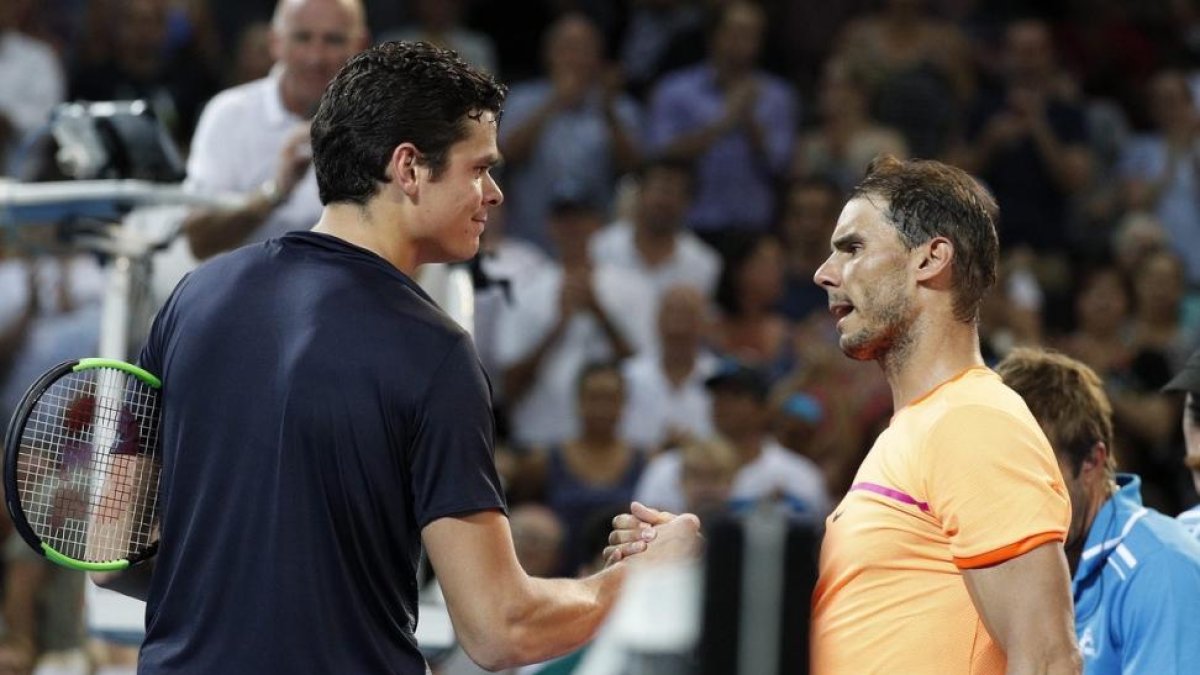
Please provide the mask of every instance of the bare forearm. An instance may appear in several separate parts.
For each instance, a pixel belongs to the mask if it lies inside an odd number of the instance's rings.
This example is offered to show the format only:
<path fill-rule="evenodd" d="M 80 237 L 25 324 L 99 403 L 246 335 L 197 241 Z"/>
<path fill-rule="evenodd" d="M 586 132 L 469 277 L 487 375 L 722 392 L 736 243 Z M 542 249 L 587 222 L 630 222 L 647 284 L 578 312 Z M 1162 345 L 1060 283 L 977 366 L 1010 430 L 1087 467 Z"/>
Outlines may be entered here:
<path fill-rule="evenodd" d="M 626 567 L 618 564 L 585 579 L 552 579 L 530 578 L 526 598 L 517 611 L 509 617 L 510 644 L 513 648 L 513 665 L 541 662 L 577 649 L 593 637 L 615 602 Z"/>
<path fill-rule="evenodd" d="M 7 575 L 4 606 L 4 619 L 7 624 L 8 641 L 33 647 L 36 642 L 36 606 L 35 597 L 45 578 L 45 570 L 41 561 L 14 561 L 9 563 L 10 568 Z"/>
<path fill-rule="evenodd" d="M 709 149 L 712 144 L 724 134 L 727 128 L 723 122 L 717 122 L 694 132 L 685 133 L 666 145 L 663 150 L 663 154 L 688 160 L 694 160 Z"/>
<path fill-rule="evenodd" d="M 88 575 L 97 586 L 143 601 L 147 599 L 154 567 L 154 558 L 127 569 L 116 572 L 95 572 Z"/>
<path fill-rule="evenodd" d="M 187 237 L 193 254 L 197 259 L 203 260 L 241 245 L 251 233 L 265 222 L 272 210 L 272 206 L 268 199 L 260 195 L 256 196 L 242 208 L 231 210 L 215 210 L 199 212 L 189 217 L 183 226 L 183 230 Z"/>
<path fill-rule="evenodd" d="M 1007 664 L 1006 675 L 1077 675 L 1082 672 L 1082 661 L 1077 651 L 1073 647 L 1056 654 L 1043 654 L 1036 657 L 1025 658 L 1019 654 L 1009 654 Z"/>
<path fill-rule="evenodd" d="M 1079 153 L 1059 141 L 1047 124 L 1043 123 L 1034 126 L 1032 134 L 1041 157 L 1050 169 L 1051 175 L 1058 187 L 1065 192 L 1072 193 L 1086 186 L 1089 177 L 1090 169 L 1086 161 L 1080 158 Z"/>

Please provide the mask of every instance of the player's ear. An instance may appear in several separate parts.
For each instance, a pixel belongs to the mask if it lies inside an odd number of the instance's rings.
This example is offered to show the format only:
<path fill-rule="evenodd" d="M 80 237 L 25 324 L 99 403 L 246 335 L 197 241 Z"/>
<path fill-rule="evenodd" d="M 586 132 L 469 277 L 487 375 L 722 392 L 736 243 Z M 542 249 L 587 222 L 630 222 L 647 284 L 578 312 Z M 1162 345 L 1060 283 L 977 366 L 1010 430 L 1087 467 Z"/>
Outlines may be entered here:
<path fill-rule="evenodd" d="M 421 154 L 412 143 L 406 142 L 400 144 L 394 149 L 386 170 L 386 178 L 393 184 L 397 186 L 406 194 L 413 198 L 417 195 L 419 183 L 418 179 L 421 168 L 420 163 Z"/>
<path fill-rule="evenodd" d="M 952 242 L 946 237 L 936 236 L 919 248 L 921 255 L 917 263 L 917 277 L 919 281 L 927 281 L 935 278 L 944 273 L 949 274 L 954 256 L 954 248 Z"/>

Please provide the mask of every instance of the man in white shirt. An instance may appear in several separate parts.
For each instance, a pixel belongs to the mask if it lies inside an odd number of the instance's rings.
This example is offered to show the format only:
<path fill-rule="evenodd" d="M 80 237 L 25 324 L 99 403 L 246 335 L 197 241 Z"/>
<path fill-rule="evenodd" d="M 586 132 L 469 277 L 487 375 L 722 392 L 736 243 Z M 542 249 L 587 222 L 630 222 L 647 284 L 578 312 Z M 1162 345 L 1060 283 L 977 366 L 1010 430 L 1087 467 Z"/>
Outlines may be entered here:
<path fill-rule="evenodd" d="M 637 198 L 631 221 L 618 220 L 594 235 L 590 244 L 590 255 L 593 262 L 612 265 L 644 278 L 652 287 L 659 298 L 671 287 L 679 285 L 691 286 L 710 296 L 714 293 L 721 266 L 718 254 L 695 235 L 683 227 L 684 219 L 692 202 L 694 179 L 691 163 L 678 159 L 658 158 L 646 161 L 639 170 Z"/>
<path fill-rule="evenodd" d="M 20 160 L 13 152 L 27 136 L 47 123 L 53 107 L 63 101 L 65 93 L 64 78 L 58 56 L 50 46 L 18 31 L 15 24 L 16 3 L 2 2 L 0 6 L 0 175 L 17 175 L 13 172 L 21 167 L 9 165 Z"/>
<path fill-rule="evenodd" d="M 681 284 L 668 289 L 659 304 L 658 319 L 659 350 L 646 350 L 624 364 L 623 369 L 628 396 L 621 420 L 620 436 L 630 445 L 649 451 L 674 448 L 685 438 L 707 439 L 713 433 L 711 396 L 704 382 L 718 367 L 718 359 L 704 348 L 703 342 L 711 310 L 710 303 L 701 291 Z"/>
<path fill-rule="evenodd" d="M 829 511 L 829 499 L 823 476 L 817 466 L 809 460 L 784 448 L 769 435 L 768 383 L 762 373 L 735 362 L 728 362 L 706 383 L 713 396 L 713 418 L 716 431 L 736 447 L 740 465 L 731 490 L 731 506 L 737 507 L 766 498 L 778 498 L 796 512 L 821 517 Z M 672 450 L 659 456 L 648 465 L 635 491 L 635 500 L 653 508 L 673 512 L 684 511 L 685 500 L 682 488 L 682 460 L 680 450 Z"/>
<path fill-rule="evenodd" d="M 503 371 L 504 391 L 500 392 L 508 412 L 512 438 L 520 445 L 551 445 L 572 439 L 578 430 L 576 387 L 579 373 L 588 362 L 626 358 L 645 346 L 653 332 L 647 290 L 635 279 L 610 266 L 590 264 L 587 255 L 587 241 L 598 225 L 599 214 L 590 206 L 569 200 L 559 200 L 551 206 L 550 228 L 559 256 L 557 264 L 552 262 L 512 286 L 513 305 L 500 316 L 495 336 L 497 359 Z"/>
<path fill-rule="evenodd" d="M 362 0 L 279 0 L 270 29 L 270 48 L 276 63 L 267 77 L 228 89 L 213 98 L 199 117 L 188 160 L 186 185 L 196 192 L 210 195 L 240 193 L 252 197 L 240 208 L 198 210 L 188 215 L 183 226 L 184 235 L 174 247 L 156 261 L 159 291 L 167 290 L 199 261 L 250 242 L 268 239 L 290 231 L 310 228 L 320 216 L 321 207 L 314 175 L 309 169 L 310 157 L 308 122 L 323 91 L 347 60 L 370 43 Z"/>

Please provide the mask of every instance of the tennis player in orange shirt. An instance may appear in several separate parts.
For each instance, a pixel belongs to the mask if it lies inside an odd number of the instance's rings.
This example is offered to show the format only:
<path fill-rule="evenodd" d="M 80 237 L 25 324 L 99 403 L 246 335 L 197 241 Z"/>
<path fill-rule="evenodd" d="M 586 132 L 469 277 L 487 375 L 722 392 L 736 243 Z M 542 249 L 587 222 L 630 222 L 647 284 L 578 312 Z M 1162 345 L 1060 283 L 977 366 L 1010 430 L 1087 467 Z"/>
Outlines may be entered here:
<path fill-rule="evenodd" d="M 1081 664 L 1074 637 L 1070 579 L 1062 544 L 1070 521 L 1070 504 L 1053 450 L 1023 400 L 983 364 L 977 330 L 979 302 L 995 283 L 998 252 L 995 200 L 963 171 L 933 161 L 900 161 L 886 155 L 875 161 L 843 210 L 832 237 L 832 252 L 813 279 L 827 291 L 845 355 L 879 362 L 891 387 L 895 413 L 860 467 L 852 487 L 827 520 L 812 616 L 812 672 L 817 674 L 908 673 L 1079 673 Z M 636 537 L 650 538 L 654 529 L 643 526 L 671 518 L 638 506 L 614 523 L 610 561 L 640 549 Z"/>

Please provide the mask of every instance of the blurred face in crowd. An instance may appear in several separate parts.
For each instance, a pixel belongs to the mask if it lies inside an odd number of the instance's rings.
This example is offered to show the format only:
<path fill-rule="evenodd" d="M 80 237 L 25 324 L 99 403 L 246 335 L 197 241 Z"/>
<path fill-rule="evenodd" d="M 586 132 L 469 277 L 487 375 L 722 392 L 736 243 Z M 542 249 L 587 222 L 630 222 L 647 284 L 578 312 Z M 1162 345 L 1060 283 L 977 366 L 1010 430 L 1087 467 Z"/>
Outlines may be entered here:
<path fill-rule="evenodd" d="M 1009 69 L 1018 79 L 1043 77 L 1053 73 L 1055 61 L 1051 37 L 1048 27 L 1042 22 L 1034 20 L 1012 22 L 1007 31 L 1006 38 L 1006 47 Z"/>
<path fill-rule="evenodd" d="M 1133 275 L 1136 302 L 1139 309 L 1154 317 L 1176 317 L 1179 312 L 1185 289 L 1185 272 L 1182 260 L 1173 251 L 1162 249 L 1147 254 L 1137 266 Z"/>
<path fill-rule="evenodd" d="M 1157 75 L 1150 84 L 1151 113 L 1156 124 L 1160 129 L 1193 129 L 1196 121 L 1196 110 L 1189 85 L 1182 73 L 1172 71 Z"/>
<path fill-rule="evenodd" d="M 310 116 L 326 87 L 349 58 L 366 47 L 368 39 L 363 9 L 358 0 L 281 0 L 272 25 L 271 50 L 274 60 L 282 66 L 281 83 L 285 105 L 294 113 L 305 117 Z"/>
<path fill-rule="evenodd" d="M 1087 333 L 1098 335 L 1112 335 L 1123 325 L 1129 311 L 1130 300 L 1126 286 L 1119 271 L 1114 267 L 1095 271 L 1090 274 L 1076 300 L 1076 317 L 1081 330 Z"/>
<path fill-rule="evenodd" d="M 625 401 L 623 377 L 616 368 L 605 368 L 587 373 L 579 385 L 578 402 L 581 422 L 585 436 L 609 436 L 614 433 L 620 420 Z"/>
<path fill-rule="evenodd" d="M 885 218 L 886 201 L 859 197 L 848 202 L 841 213 L 831 239 L 832 253 L 816 272 L 813 280 L 827 291 L 830 310 L 837 321 L 840 348 L 846 355 L 857 360 L 877 360 L 907 343 L 916 312 L 915 303 L 909 291 L 913 284 L 908 272 L 909 253 L 896 230 Z"/>
<path fill-rule="evenodd" d="M 514 508 L 509 518 L 515 552 L 519 562 L 526 573 L 532 576 L 545 577 L 555 576 L 560 573 L 560 565 L 565 534 L 563 525 L 554 512 L 544 506 L 526 503 Z"/>
<path fill-rule="evenodd" d="M 773 237 L 763 237 L 748 258 L 742 262 L 736 280 L 741 308 L 757 308 L 773 306 L 783 295 L 785 280 L 785 271 L 782 245 Z"/>
<path fill-rule="evenodd" d="M 157 67 L 162 55 L 167 36 L 167 8 L 164 0 L 126 0 L 118 27 L 120 39 L 116 43 L 123 62 L 132 67 L 147 66 Z"/>
<path fill-rule="evenodd" d="M 590 238 L 602 225 L 600 215 L 584 206 L 549 214 L 548 219 L 549 232 L 555 245 L 557 256 L 564 267 L 570 268 L 588 264 L 589 259 L 588 246 Z"/>
<path fill-rule="evenodd" d="M 588 81 L 599 76 L 602 62 L 602 40 L 599 31 L 591 21 L 582 15 L 572 14 L 557 21 L 549 30 L 545 47 L 546 67 L 551 76 L 568 75 Z"/>
<path fill-rule="evenodd" d="M 679 231 L 683 219 L 691 203 L 691 189 L 690 176 L 682 171 L 667 167 L 654 167 L 647 170 L 638 193 L 638 226 L 651 233 L 664 236 L 673 235 Z"/>
<path fill-rule="evenodd" d="M 865 113 L 867 108 L 867 93 L 854 79 L 849 68 L 844 63 L 831 60 L 824 69 L 820 85 L 818 104 L 823 119 L 830 120 L 842 115 L 850 114 L 856 117 Z"/>
<path fill-rule="evenodd" d="M 712 51 L 719 67 L 734 71 L 745 71 L 753 68 L 760 54 L 765 26 L 765 17 L 760 7 L 749 3 L 736 2 L 729 5 L 724 11 L 721 19 L 713 35 Z"/>
<path fill-rule="evenodd" d="M 766 429 L 768 412 L 767 402 L 759 400 L 753 393 L 718 387 L 712 391 L 712 410 L 714 427 L 719 434 L 736 444 L 752 443 L 758 441 Z"/>
<path fill-rule="evenodd" d="M 733 483 L 738 467 L 737 452 L 723 440 L 713 440 L 693 442 L 683 448 L 682 455 L 681 487 L 684 493 L 686 507 L 689 512 L 703 513 L 721 509 L 728 501 L 731 495 Z"/>
<path fill-rule="evenodd" d="M 706 299 L 702 292 L 692 287 L 678 286 L 667 291 L 664 295 L 659 308 L 658 324 L 660 337 L 665 352 L 669 353 L 697 349 L 704 338 L 706 319 Z"/>
<path fill-rule="evenodd" d="M 795 186 L 788 194 L 782 226 L 789 250 L 801 257 L 808 258 L 825 248 L 837 221 L 840 207 L 840 197 L 829 187 L 816 184 Z"/>

